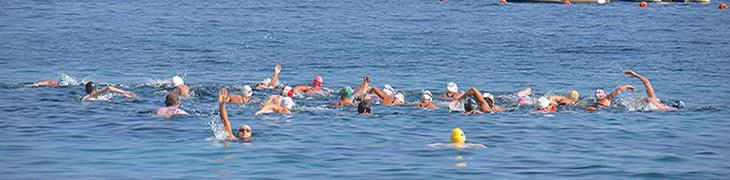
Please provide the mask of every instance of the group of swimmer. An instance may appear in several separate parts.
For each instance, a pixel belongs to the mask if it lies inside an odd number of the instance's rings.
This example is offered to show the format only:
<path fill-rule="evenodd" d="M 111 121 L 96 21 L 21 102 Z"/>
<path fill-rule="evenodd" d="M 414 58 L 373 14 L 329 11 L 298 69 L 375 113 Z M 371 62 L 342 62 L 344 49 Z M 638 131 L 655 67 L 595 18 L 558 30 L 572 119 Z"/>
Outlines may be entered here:
<path fill-rule="evenodd" d="M 563 106 L 590 111 L 597 111 L 611 106 L 614 98 L 624 91 L 634 91 L 636 87 L 629 85 L 620 85 L 608 94 L 602 89 L 597 89 L 592 97 L 585 98 L 581 100 L 578 92 L 570 89 L 565 96 L 559 95 L 532 97 L 532 89 L 528 87 L 515 92 L 503 101 L 510 103 L 516 103 L 518 107 L 505 107 L 498 105 L 494 95 L 471 87 L 465 91 L 460 91 L 456 83 L 450 81 L 446 86 L 446 92 L 436 98 L 448 102 L 448 110 L 468 114 L 496 113 L 514 110 L 521 105 L 534 106 L 532 112 L 543 113 L 557 112 L 559 106 Z M 327 96 L 335 92 L 324 87 L 324 79 L 320 76 L 314 76 L 311 85 L 287 86 L 279 84 L 279 76 L 282 70 L 282 66 L 278 64 L 274 67 L 273 76 L 257 83 L 253 88 L 248 85 L 242 86 L 240 94 L 229 94 L 229 90 L 224 87 L 219 90 L 217 100 L 219 107 L 219 114 L 228 140 L 251 141 L 252 128 L 246 124 L 241 125 L 234 135 L 226 108 L 226 104 L 250 104 L 254 102 L 260 102 L 261 108 L 254 114 L 259 115 L 273 113 L 290 114 L 296 103 L 294 99 L 310 96 Z M 384 106 L 406 106 L 406 99 L 404 93 L 395 89 L 389 83 L 380 88 L 370 85 L 371 77 L 364 76 L 361 83 L 353 89 L 349 86 L 343 86 L 337 93 L 339 101 L 333 102 L 330 106 L 343 107 L 356 107 L 358 114 L 368 115 L 373 113 L 372 104 L 378 103 Z M 155 114 L 162 117 L 171 117 L 189 114 L 180 108 L 181 101 L 191 96 L 189 88 L 180 76 L 175 76 L 171 78 L 171 88 L 165 97 L 164 106 L 156 110 Z M 653 87 L 648 79 L 631 70 L 624 70 L 624 73 L 641 81 L 646 89 L 646 97 L 639 100 L 648 104 L 650 110 L 661 110 L 670 111 L 684 108 L 684 102 L 678 101 L 668 105 L 656 97 Z M 126 91 L 108 85 L 99 90 L 94 82 L 85 82 L 86 95 L 79 98 L 83 101 L 96 101 L 109 99 L 113 93 L 120 94 L 127 98 L 137 98 L 134 93 Z M 434 94 L 425 89 L 421 94 L 420 101 L 412 105 L 417 108 L 436 109 L 442 108 L 434 102 Z M 253 96 L 254 89 L 261 90 L 281 89 L 280 93 L 269 95 L 266 99 L 254 101 Z M 64 81 L 46 80 L 28 85 L 34 87 L 68 86 Z M 455 134 L 464 133 L 455 129 Z"/>

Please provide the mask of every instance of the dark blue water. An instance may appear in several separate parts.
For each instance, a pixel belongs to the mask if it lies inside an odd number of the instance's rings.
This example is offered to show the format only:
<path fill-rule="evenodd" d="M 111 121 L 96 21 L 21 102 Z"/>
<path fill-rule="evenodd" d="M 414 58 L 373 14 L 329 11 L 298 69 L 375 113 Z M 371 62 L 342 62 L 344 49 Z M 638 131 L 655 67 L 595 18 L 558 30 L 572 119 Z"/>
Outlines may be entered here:
<path fill-rule="evenodd" d="M 148 1 L 11 1 L 0 1 L 0 174 L 9 179 L 85 178 L 310 178 L 477 179 L 485 178 L 592 179 L 656 178 L 661 179 L 723 179 L 730 175 L 730 121 L 730 72 L 730 11 L 717 9 L 717 1 L 709 4 L 650 4 L 649 8 L 639 8 L 637 3 L 615 2 L 604 5 L 515 4 L 498 5 L 496 1 L 452 0 L 445 4 L 432 1 L 248 1 L 238 2 Z M 288 84 L 307 84 L 313 75 L 323 75 L 326 87 L 357 86 L 363 74 L 371 75 L 375 86 L 387 84 L 408 92 L 408 102 L 416 102 L 421 88 L 443 93 L 449 81 L 503 95 L 528 85 L 539 94 L 559 94 L 574 88 L 585 96 L 597 88 L 612 89 L 621 84 L 633 84 L 641 89 L 621 95 L 621 100 L 645 96 L 640 82 L 621 73 L 623 69 L 632 69 L 650 78 L 660 99 L 683 99 L 689 108 L 680 112 L 645 112 L 622 109 L 596 112 L 567 110 L 549 115 L 530 113 L 526 110 L 495 114 L 467 116 L 441 109 L 430 111 L 408 107 L 374 107 L 374 116 L 357 116 L 354 109 L 327 107 L 336 97 L 299 99 L 293 115 L 254 116 L 257 105 L 229 106 L 229 114 L 234 128 L 246 122 L 255 130 L 253 143 L 228 143 L 219 141 L 220 126 L 215 98 L 218 87 L 236 88 L 271 76 L 272 66 L 279 63 L 285 67 L 280 79 Z M 84 87 L 24 88 L 23 83 L 56 78 L 64 73 L 79 81 L 92 81 L 119 86 L 140 95 L 135 101 L 116 96 L 111 102 L 79 102 Z M 191 116 L 168 119 L 153 116 L 153 111 L 164 104 L 164 81 L 174 75 L 183 75 L 195 95 L 182 104 Z M 461 127 L 471 143 L 485 144 L 487 148 L 458 149 L 431 147 L 435 143 L 447 143 L 452 128 Z M 273 92 L 256 90 L 255 98 L 260 99 Z"/>

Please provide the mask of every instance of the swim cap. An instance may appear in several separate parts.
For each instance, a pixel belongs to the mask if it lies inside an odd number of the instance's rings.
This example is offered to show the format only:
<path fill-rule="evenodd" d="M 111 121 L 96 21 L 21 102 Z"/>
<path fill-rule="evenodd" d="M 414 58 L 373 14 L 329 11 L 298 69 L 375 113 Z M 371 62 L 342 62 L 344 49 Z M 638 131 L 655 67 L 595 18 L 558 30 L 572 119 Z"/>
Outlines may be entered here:
<path fill-rule="evenodd" d="M 247 125 L 245 124 L 241 126 L 240 127 L 236 135 L 239 140 L 246 141 L 250 141 L 252 133 L 252 129 Z"/>
<path fill-rule="evenodd" d="M 264 85 L 269 85 L 267 84 L 271 83 L 272 79 L 268 78 L 265 79 L 260 82 L 260 83 Z"/>
<path fill-rule="evenodd" d="M 405 103 L 405 98 L 404 94 L 403 94 L 400 92 L 399 92 L 394 95 L 395 101 L 399 101 Z"/>
<path fill-rule="evenodd" d="M 527 101 L 526 99 L 521 97 L 521 98 L 518 99 L 517 102 L 519 104 L 525 105 L 529 103 Z"/>
<path fill-rule="evenodd" d="M 395 93 L 396 92 L 395 89 L 394 90 L 390 84 L 386 84 L 383 89 L 382 91 L 386 94 L 390 96 L 393 96 Z"/>
<path fill-rule="evenodd" d="M 178 76 L 173 76 L 172 79 L 171 83 L 173 87 L 176 87 L 184 84 L 184 82 L 182 78 Z"/>
<path fill-rule="evenodd" d="M 550 104 L 551 103 L 549 99 L 543 96 L 538 99 L 538 106 L 540 109 L 547 108 Z"/>
<path fill-rule="evenodd" d="M 490 100 L 494 101 L 494 97 L 491 93 L 485 92 L 482 96 L 486 99 L 492 99 Z"/>
<path fill-rule="evenodd" d="M 349 86 L 344 86 L 340 91 L 339 93 L 341 97 L 342 96 L 346 98 L 351 98 L 353 94 L 353 91 L 351 87 Z"/>
<path fill-rule="evenodd" d="M 447 88 L 448 92 L 454 93 L 458 92 L 458 88 L 457 84 L 453 82 L 449 82 L 448 84 L 447 82 Z"/>
<path fill-rule="evenodd" d="M 323 85 L 324 81 L 322 77 L 320 76 L 315 76 L 313 80 L 312 81 L 313 86 L 316 87 L 321 87 Z"/>
<path fill-rule="evenodd" d="M 372 109 L 371 110 L 370 104 L 368 100 L 362 100 L 358 105 L 358 113 L 362 114 L 365 113 L 371 113 Z"/>
<path fill-rule="evenodd" d="M 432 101 L 432 93 L 430 91 L 426 90 L 427 91 L 424 91 L 422 96 L 421 99 L 421 100 L 425 102 L 429 102 Z"/>
<path fill-rule="evenodd" d="M 288 86 L 285 86 L 282 90 L 281 95 L 284 96 L 289 96 L 290 91 L 292 90 L 292 87 Z"/>
<path fill-rule="evenodd" d="M 249 85 L 245 85 L 244 87 L 243 85 L 242 92 L 243 96 L 248 97 L 252 96 L 253 92 L 252 93 L 252 89 Z"/>
<path fill-rule="evenodd" d="M 466 137 L 463 131 L 459 128 L 454 128 L 451 133 L 451 140 L 450 138 L 451 143 L 465 143 Z"/>
<path fill-rule="evenodd" d="M 597 89 L 595 92 L 595 97 L 600 99 L 601 98 L 606 97 L 606 94 L 604 90 L 602 89 Z"/>
<path fill-rule="evenodd" d="M 683 109 L 685 105 L 683 101 L 679 100 L 677 100 L 673 103 L 675 104 L 672 104 L 672 107 L 679 109 Z"/>
<path fill-rule="evenodd" d="M 574 101 L 578 101 L 579 97 L 579 93 L 577 91 L 573 90 L 569 90 L 568 93 L 568 98 Z"/>
<path fill-rule="evenodd" d="M 290 110 L 294 107 L 295 103 L 291 97 L 284 97 L 283 99 L 282 97 L 282 102 L 281 102 L 283 107 L 288 109 Z"/>
<path fill-rule="evenodd" d="M 96 86 L 94 82 L 90 81 L 86 83 L 85 88 L 86 93 L 89 94 L 93 93 L 96 89 Z"/>
<path fill-rule="evenodd" d="M 475 100 L 470 98 L 469 98 L 464 105 L 464 108 L 465 112 L 470 112 L 476 109 L 477 109 L 477 104 Z"/>

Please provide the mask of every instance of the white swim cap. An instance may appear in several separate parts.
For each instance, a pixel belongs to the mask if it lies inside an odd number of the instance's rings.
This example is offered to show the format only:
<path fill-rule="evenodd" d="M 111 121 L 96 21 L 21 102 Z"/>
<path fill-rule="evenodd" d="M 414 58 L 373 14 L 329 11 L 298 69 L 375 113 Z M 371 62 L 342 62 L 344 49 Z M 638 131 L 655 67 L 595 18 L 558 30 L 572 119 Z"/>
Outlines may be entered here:
<path fill-rule="evenodd" d="M 391 96 L 393 96 L 395 93 L 396 92 L 395 89 L 394 90 L 390 84 L 386 84 L 383 89 L 383 92 L 388 95 Z"/>
<path fill-rule="evenodd" d="M 483 93 L 483 97 L 486 98 L 488 98 L 494 100 L 494 96 L 490 93 L 487 92 Z"/>
<path fill-rule="evenodd" d="M 432 101 L 432 93 L 430 91 L 426 90 L 427 91 L 424 91 L 422 96 L 421 99 L 422 101 L 427 102 Z"/>
<path fill-rule="evenodd" d="M 184 82 L 182 78 L 178 76 L 173 76 L 172 79 L 171 83 L 173 87 L 176 87 L 184 84 Z"/>
<path fill-rule="evenodd" d="M 598 98 L 602 98 L 607 96 L 604 90 L 602 89 L 596 89 L 595 93 L 595 97 Z"/>
<path fill-rule="evenodd" d="M 244 87 L 243 85 L 242 92 L 243 96 L 248 97 L 252 96 L 253 92 L 252 93 L 252 89 L 249 85 L 245 85 Z"/>
<path fill-rule="evenodd" d="M 292 89 L 293 88 L 289 86 L 285 86 L 282 90 L 281 95 L 283 96 L 287 96 L 288 98 L 288 94 Z"/>
<path fill-rule="evenodd" d="M 282 99 L 281 103 L 283 107 L 288 109 L 290 110 L 294 107 L 295 103 L 291 97 L 286 97 L 282 98 Z"/>
<path fill-rule="evenodd" d="M 394 97 L 396 101 L 399 101 L 405 103 L 405 96 L 401 93 L 399 92 L 395 94 Z"/>
<path fill-rule="evenodd" d="M 269 78 L 267 78 L 263 80 L 259 83 L 263 83 L 263 84 L 268 86 L 268 85 L 272 80 Z"/>
<path fill-rule="evenodd" d="M 538 99 L 538 107 L 542 109 L 543 108 L 547 108 L 550 104 L 551 103 L 549 99 L 543 96 Z"/>
<path fill-rule="evenodd" d="M 454 93 L 458 92 L 458 88 L 457 84 L 453 82 L 449 82 L 448 84 L 447 82 L 447 88 L 448 92 Z"/>

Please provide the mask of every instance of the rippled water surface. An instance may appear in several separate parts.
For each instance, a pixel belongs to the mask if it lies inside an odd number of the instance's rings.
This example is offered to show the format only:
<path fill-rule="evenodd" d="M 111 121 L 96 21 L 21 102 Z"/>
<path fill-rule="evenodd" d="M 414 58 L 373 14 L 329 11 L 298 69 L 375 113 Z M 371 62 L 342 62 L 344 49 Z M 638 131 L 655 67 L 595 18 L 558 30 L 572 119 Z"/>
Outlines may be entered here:
<path fill-rule="evenodd" d="M 435 1 L 138 1 L 7 1 L 0 2 L 0 154 L 0 174 L 9 179 L 86 178 L 356 178 L 431 179 L 536 178 L 540 179 L 589 178 L 726 179 L 730 173 L 730 115 L 730 54 L 730 11 L 717 9 L 718 1 L 707 4 L 653 4 L 641 9 L 637 3 L 615 2 L 604 5 L 517 4 L 499 5 L 495 1 L 453 0 L 443 4 Z M 374 116 L 357 116 L 353 108 L 333 108 L 325 105 L 336 100 L 336 96 L 299 99 L 293 115 L 253 115 L 259 105 L 229 106 L 229 114 L 234 128 L 246 122 L 255 130 L 253 143 L 230 143 L 219 141 L 220 123 L 215 100 L 218 88 L 225 86 L 233 89 L 268 77 L 277 62 L 285 66 L 280 79 L 289 85 L 308 84 L 313 75 L 323 75 L 326 87 L 356 86 L 365 74 L 373 76 L 373 86 L 391 85 L 407 92 L 408 102 L 416 102 L 422 88 L 442 94 L 448 81 L 455 81 L 464 89 L 472 86 L 501 96 L 528 85 L 539 94 L 561 94 L 572 88 L 589 97 L 596 88 L 612 89 L 621 84 L 633 84 L 641 89 L 621 95 L 621 101 L 644 96 L 642 83 L 621 73 L 623 69 L 632 69 L 650 78 L 660 98 L 667 100 L 682 99 L 688 108 L 680 112 L 640 112 L 618 109 L 596 112 L 566 109 L 550 115 L 529 113 L 528 109 L 496 114 L 467 116 L 443 110 L 374 106 Z M 58 77 L 64 73 L 81 82 L 90 80 L 120 87 L 140 95 L 135 101 L 117 97 L 108 102 L 79 102 L 84 87 L 24 88 L 20 84 Z M 181 105 L 191 116 L 166 119 L 153 116 L 153 111 L 164 104 L 164 81 L 174 75 L 183 75 L 195 95 Z M 487 148 L 453 149 L 430 145 L 448 142 L 451 128 L 463 128 L 470 143 L 485 144 Z M 260 100 L 274 91 L 255 91 L 255 98 Z"/>

